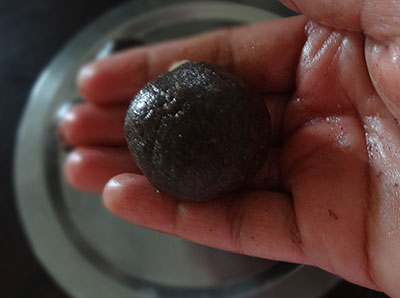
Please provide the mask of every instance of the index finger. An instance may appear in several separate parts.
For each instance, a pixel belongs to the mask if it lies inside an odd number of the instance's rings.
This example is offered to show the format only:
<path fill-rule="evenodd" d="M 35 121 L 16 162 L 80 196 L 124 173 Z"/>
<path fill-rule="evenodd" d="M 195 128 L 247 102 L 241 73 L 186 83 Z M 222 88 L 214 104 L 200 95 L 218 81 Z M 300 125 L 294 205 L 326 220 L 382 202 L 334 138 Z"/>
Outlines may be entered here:
<path fill-rule="evenodd" d="M 271 93 L 290 92 L 295 86 L 295 72 L 301 50 L 305 40 L 304 28 L 306 21 L 304 17 L 298 16 L 254 25 L 221 30 L 188 38 L 146 47 L 133 49 L 89 64 L 82 69 L 78 77 L 78 86 L 83 97 L 95 104 L 115 104 L 127 102 L 149 81 L 161 73 L 165 72 L 172 63 L 182 60 L 202 61 L 220 65 L 224 69 L 239 76 L 251 86 L 263 93 Z"/>
<path fill-rule="evenodd" d="M 297 225 L 293 202 L 289 196 L 282 194 L 261 190 L 244 190 L 213 201 L 199 202 L 178 201 L 157 192 L 144 176 L 126 173 L 114 177 L 108 183 L 103 192 L 105 206 L 114 214 L 132 223 L 164 233 L 174 235 L 187 240 L 224 250 L 269 259 L 306 264 L 310 261 L 302 250 L 302 241 Z"/>

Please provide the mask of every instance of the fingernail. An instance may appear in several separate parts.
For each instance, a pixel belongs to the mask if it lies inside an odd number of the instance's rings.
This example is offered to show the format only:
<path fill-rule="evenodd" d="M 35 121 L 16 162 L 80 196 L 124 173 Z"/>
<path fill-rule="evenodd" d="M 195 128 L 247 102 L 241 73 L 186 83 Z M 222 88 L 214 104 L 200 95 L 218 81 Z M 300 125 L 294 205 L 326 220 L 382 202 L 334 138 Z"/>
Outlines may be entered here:
<path fill-rule="evenodd" d="M 72 110 L 74 109 L 69 105 L 67 106 L 62 108 L 58 111 L 57 115 L 57 119 L 58 125 L 57 132 L 59 140 L 65 145 L 69 144 L 68 143 L 68 125 L 76 120 L 76 116 L 74 112 Z"/>
<path fill-rule="evenodd" d="M 295 12 L 300 12 L 300 10 L 297 5 L 294 1 L 295 0 L 281 0 L 282 3 L 286 6 L 292 10 L 297 11 Z"/>
<path fill-rule="evenodd" d="M 95 72 L 95 70 L 92 64 L 87 64 L 82 67 L 79 72 L 77 78 L 78 81 L 86 80 L 93 76 Z"/>
<path fill-rule="evenodd" d="M 124 186 L 125 186 L 133 180 L 135 180 L 135 174 L 128 173 L 124 173 L 116 176 L 109 180 L 105 186 L 103 192 L 103 196 L 105 200 L 114 196 L 116 192 L 119 193 L 121 192 Z"/>

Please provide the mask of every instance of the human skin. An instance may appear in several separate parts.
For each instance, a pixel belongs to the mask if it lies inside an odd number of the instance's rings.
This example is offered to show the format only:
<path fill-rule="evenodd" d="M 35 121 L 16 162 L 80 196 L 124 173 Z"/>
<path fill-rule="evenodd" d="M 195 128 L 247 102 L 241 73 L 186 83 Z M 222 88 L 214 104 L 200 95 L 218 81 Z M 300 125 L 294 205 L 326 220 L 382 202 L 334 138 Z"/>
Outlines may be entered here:
<path fill-rule="evenodd" d="M 66 176 L 72 185 L 82 190 L 103 193 L 105 206 L 113 213 L 132 223 L 214 247 L 253 256 L 313 265 L 339 275 L 351 282 L 384 292 L 392 297 L 400 297 L 400 91 L 400 2 L 385 0 L 344 1 L 336 0 L 301 0 L 284 3 L 304 15 L 250 26 L 218 31 L 190 38 L 132 50 L 92 63 L 82 69 L 78 78 L 78 88 L 87 102 L 72 109 L 60 124 L 59 132 L 64 142 L 76 147 L 65 162 Z M 130 100 L 145 83 L 168 69 L 169 64 L 183 59 L 204 61 L 217 64 L 240 77 L 264 96 L 272 118 L 274 148 L 258 176 L 243 189 L 214 201 L 203 203 L 177 201 L 158 193 L 140 172 L 126 149 L 122 129 L 124 113 Z"/>

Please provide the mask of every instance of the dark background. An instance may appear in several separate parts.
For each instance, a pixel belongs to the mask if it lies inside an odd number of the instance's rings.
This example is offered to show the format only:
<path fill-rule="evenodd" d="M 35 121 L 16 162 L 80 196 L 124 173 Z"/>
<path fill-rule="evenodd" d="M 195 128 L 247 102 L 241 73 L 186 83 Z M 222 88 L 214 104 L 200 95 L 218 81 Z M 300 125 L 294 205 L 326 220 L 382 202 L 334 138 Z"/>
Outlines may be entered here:
<path fill-rule="evenodd" d="M 100 0 L 96 1 L 74 0 L 0 0 L 0 187 L 1 191 L 0 202 L 0 296 L 7 298 L 69 298 L 52 280 L 37 262 L 32 253 L 26 240 L 19 222 L 14 202 L 14 195 L 12 187 L 12 172 L 13 150 L 15 139 L 15 132 L 30 90 L 36 78 L 49 61 L 62 47 L 66 42 L 85 26 L 111 8 L 125 1 L 121 0 Z M 388 297 L 381 294 L 343 282 L 325 298 L 342 297 Z"/>

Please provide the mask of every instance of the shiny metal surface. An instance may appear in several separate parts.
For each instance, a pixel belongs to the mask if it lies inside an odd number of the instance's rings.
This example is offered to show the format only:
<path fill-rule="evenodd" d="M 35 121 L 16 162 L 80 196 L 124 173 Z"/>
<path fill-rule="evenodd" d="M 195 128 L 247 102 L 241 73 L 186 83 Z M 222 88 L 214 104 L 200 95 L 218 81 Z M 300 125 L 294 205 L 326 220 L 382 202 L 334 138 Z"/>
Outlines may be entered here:
<path fill-rule="evenodd" d="M 279 297 L 318 297 L 337 282 L 338 278 L 314 268 L 242 256 L 198 245 L 170 236 L 147 230 L 122 221 L 105 211 L 99 197 L 80 192 L 72 188 L 66 183 L 62 174 L 62 162 L 67 152 L 56 137 L 57 118 L 69 106 L 79 99 L 75 86 L 75 76 L 80 66 L 93 59 L 109 40 L 124 38 L 135 38 L 147 44 L 189 35 L 221 27 L 253 23 L 291 14 L 276 1 L 225 1 L 221 2 L 169 1 L 132 1 L 114 10 L 90 26 L 68 44 L 43 72 L 32 91 L 19 132 L 15 168 L 18 202 L 21 218 L 36 255 L 61 286 L 74 297 L 122 298 L 127 297 Z"/>

